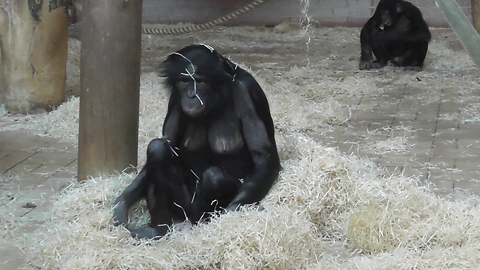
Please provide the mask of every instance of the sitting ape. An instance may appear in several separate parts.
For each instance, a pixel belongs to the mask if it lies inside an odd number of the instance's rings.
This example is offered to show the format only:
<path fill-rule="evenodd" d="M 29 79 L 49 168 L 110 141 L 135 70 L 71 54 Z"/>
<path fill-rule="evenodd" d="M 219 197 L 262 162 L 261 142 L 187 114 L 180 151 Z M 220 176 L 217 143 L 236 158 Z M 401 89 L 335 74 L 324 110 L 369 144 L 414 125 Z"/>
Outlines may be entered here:
<path fill-rule="evenodd" d="M 257 203 L 268 193 L 279 173 L 280 165 L 274 134 L 274 127 L 267 99 L 262 89 L 252 75 L 215 51 L 209 45 L 190 45 L 168 56 L 161 68 L 167 86 L 171 91 L 167 113 L 163 126 L 163 138 L 152 140 L 148 146 L 146 163 L 140 173 L 116 200 L 113 215 L 114 225 L 128 225 L 128 209 L 136 202 L 145 197 L 147 201 L 151 222 L 149 227 L 130 231 L 135 238 L 159 238 L 167 233 L 169 225 L 187 218 L 194 223 L 199 221 L 204 214 L 220 208 L 235 210 L 241 205 Z"/>
<path fill-rule="evenodd" d="M 422 69 L 431 35 L 427 25 L 423 18 L 419 9 L 409 2 L 401 0 L 381 0 L 378 5 L 374 14 L 366 23 L 362 29 L 360 34 L 361 50 L 361 57 L 359 66 L 360 70 L 373 68 L 377 69 L 382 68 L 390 61 L 395 65 L 402 66 L 406 69 L 419 71 Z M 372 51 L 375 55 L 376 61 L 371 62 L 372 58 Z"/>

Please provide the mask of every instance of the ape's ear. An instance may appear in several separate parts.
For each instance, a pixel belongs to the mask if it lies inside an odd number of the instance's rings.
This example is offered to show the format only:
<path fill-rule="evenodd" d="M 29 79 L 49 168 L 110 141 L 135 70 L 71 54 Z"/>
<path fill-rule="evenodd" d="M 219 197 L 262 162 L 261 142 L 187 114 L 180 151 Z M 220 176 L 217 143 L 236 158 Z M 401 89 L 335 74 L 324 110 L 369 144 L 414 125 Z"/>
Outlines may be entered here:
<path fill-rule="evenodd" d="M 159 76 L 164 79 L 163 82 L 167 87 L 170 91 L 173 90 L 173 87 L 177 78 L 178 71 L 180 64 L 176 60 L 178 59 L 174 59 L 171 55 L 169 56 L 168 56 L 166 60 L 159 65 L 156 71 Z"/>
<path fill-rule="evenodd" d="M 169 73 L 169 70 L 171 70 L 171 67 L 173 60 L 170 54 L 157 68 L 157 72 L 160 77 L 168 77 Z"/>
<path fill-rule="evenodd" d="M 160 64 L 157 69 L 157 72 L 160 77 L 171 78 L 175 78 L 178 73 L 183 71 L 181 69 L 183 68 L 182 64 L 183 64 L 181 60 L 176 58 L 175 58 L 173 54 L 170 54 L 165 61 Z"/>

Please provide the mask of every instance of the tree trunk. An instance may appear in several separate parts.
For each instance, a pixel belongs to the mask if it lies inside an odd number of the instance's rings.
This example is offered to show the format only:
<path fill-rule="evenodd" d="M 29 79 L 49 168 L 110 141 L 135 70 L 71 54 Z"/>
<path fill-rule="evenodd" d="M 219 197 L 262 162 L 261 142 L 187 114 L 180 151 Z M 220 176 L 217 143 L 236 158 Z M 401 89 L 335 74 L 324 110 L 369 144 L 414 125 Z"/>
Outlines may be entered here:
<path fill-rule="evenodd" d="M 120 172 L 129 167 L 137 165 L 140 74 L 141 40 L 142 0 L 83 0 L 83 5 L 81 37 L 82 42 L 81 59 L 79 138 L 78 169 L 78 181 L 85 180 L 89 177 L 95 177 Z"/>
<path fill-rule="evenodd" d="M 14 0 L 8 11 L 0 7 L 0 24 L 1 74 L 2 90 L 0 94 L 0 102 L 5 104 L 7 111 L 14 113 L 30 113 L 42 108 L 48 110 L 64 101 L 65 97 L 67 47 L 67 16 L 65 10 L 66 0 Z"/>
<path fill-rule="evenodd" d="M 472 13 L 472 17 L 473 25 L 477 32 L 480 33 L 480 0 L 471 0 Z"/>

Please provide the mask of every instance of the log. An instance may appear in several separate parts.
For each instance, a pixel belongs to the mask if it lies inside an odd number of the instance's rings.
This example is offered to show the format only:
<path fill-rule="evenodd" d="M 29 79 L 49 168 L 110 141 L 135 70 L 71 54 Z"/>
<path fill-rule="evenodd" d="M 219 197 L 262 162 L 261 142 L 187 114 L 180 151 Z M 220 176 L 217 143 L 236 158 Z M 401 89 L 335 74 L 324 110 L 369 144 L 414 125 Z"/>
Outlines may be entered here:
<path fill-rule="evenodd" d="M 79 138 L 78 167 L 78 181 L 119 172 L 137 164 L 140 74 L 141 38 L 142 0 L 84 0 L 82 4 L 81 60 Z"/>
<path fill-rule="evenodd" d="M 50 110 L 65 100 L 66 67 L 67 55 L 67 15 L 65 11 L 66 0 L 15 0 L 7 10 L 0 8 L 0 35 L 1 63 L 0 68 L 1 80 L 0 103 L 4 103 L 7 111 L 11 113 L 30 113 L 39 111 Z"/>

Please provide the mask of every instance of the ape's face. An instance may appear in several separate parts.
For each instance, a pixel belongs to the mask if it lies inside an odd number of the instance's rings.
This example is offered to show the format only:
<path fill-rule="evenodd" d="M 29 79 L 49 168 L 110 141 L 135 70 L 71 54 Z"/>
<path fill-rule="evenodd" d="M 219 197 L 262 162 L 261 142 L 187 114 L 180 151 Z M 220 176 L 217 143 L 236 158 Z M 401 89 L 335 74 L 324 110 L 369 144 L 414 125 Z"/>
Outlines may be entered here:
<path fill-rule="evenodd" d="M 392 14 L 392 12 L 388 10 L 382 10 L 381 15 L 381 21 L 380 28 L 382 29 L 386 27 L 390 27 L 394 25 L 394 18 L 395 14 Z"/>
<path fill-rule="evenodd" d="M 207 83 L 206 78 L 202 76 L 196 75 L 188 76 L 190 75 L 180 75 L 180 77 L 178 78 L 175 86 L 181 97 L 181 105 L 182 109 L 186 115 L 192 118 L 199 117 L 204 112 L 207 105 L 209 101 L 208 100 L 211 93 L 212 89 L 209 83 Z"/>

